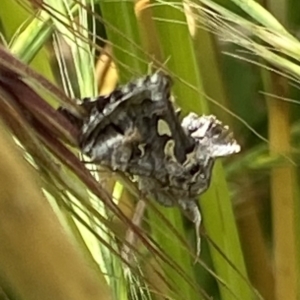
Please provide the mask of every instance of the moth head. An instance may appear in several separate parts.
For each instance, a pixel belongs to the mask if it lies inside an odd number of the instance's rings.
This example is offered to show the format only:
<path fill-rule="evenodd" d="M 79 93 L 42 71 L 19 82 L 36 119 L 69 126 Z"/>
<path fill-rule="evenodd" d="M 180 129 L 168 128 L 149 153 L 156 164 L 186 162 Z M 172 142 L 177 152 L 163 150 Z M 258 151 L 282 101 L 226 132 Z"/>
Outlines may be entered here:
<path fill-rule="evenodd" d="M 228 127 L 223 125 L 216 117 L 212 115 L 206 116 L 205 115 L 200 117 L 193 113 L 191 113 L 186 117 L 182 120 L 182 126 L 186 133 L 187 134 L 192 137 L 195 142 L 195 148 L 194 150 L 197 160 L 205 159 L 211 158 L 212 159 L 220 157 L 225 157 L 231 155 L 240 151 L 240 146 L 233 137 L 233 135 L 230 131 Z"/>
<path fill-rule="evenodd" d="M 216 158 L 228 156 L 240 151 L 240 147 L 230 132 L 228 127 L 223 125 L 215 116 L 202 116 L 200 117 L 193 113 L 191 113 L 183 119 L 181 125 L 187 135 L 191 137 L 194 141 L 194 147 L 192 151 L 187 154 L 185 163 L 184 164 L 185 169 L 189 174 L 189 191 L 191 197 L 197 197 L 208 189 L 211 180 L 214 163 Z"/>

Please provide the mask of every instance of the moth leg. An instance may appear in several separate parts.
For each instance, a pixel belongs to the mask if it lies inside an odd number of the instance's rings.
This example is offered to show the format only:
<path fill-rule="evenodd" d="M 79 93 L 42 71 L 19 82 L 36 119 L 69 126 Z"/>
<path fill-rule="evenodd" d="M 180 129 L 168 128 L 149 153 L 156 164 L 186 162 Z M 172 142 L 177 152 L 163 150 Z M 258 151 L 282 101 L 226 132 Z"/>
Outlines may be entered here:
<path fill-rule="evenodd" d="M 200 255 L 201 249 L 201 244 L 200 229 L 202 218 L 199 208 L 196 201 L 188 199 L 179 199 L 178 204 L 183 211 L 186 216 L 193 222 L 195 226 L 196 238 L 196 257 L 195 264 L 198 259 Z"/>

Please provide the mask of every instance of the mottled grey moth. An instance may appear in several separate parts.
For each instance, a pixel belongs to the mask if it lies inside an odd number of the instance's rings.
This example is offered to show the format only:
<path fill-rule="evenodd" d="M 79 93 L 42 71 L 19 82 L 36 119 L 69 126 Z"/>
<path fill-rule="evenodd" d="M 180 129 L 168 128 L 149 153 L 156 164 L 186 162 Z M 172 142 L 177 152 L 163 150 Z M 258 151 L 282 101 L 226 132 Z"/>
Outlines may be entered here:
<path fill-rule="evenodd" d="M 201 216 L 197 203 L 198 197 L 208 189 L 210 184 L 213 166 L 216 158 L 227 156 L 240 151 L 240 147 L 234 139 L 227 126 L 225 126 L 213 116 L 201 116 L 191 113 L 181 120 L 171 100 L 171 78 L 160 72 L 136 79 L 114 90 L 110 95 L 97 97 L 96 99 L 86 99 L 81 105 L 87 110 L 87 115 L 82 120 L 77 119 L 64 109 L 60 111 L 81 128 L 79 143 L 82 153 L 90 157 L 93 163 L 107 166 L 114 170 L 120 171 L 136 179 L 140 190 L 151 196 L 162 205 L 171 207 L 176 206 L 180 207 L 186 216 L 196 225 L 198 238 Z M 197 253 L 200 251 L 200 239 L 198 239 Z"/>

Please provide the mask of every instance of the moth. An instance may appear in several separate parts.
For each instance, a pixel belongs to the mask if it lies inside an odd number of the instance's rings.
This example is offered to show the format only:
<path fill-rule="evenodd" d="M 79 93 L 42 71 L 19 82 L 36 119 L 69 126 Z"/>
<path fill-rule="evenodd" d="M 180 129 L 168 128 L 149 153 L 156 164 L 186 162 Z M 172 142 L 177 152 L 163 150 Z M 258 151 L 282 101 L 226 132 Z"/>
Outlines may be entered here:
<path fill-rule="evenodd" d="M 80 127 L 79 143 L 82 153 L 90 157 L 93 163 L 107 166 L 114 170 L 120 171 L 136 180 L 141 191 L 149 195 L 162 205 L 170 207 L 178 206 L 191 221 L 195 223 L 198 237 L 201 217 L 196 199 L 209 188 L 213 167 L 216 158 L 223 157 L 239 152 L 240 148 L 229 129 L 213 116 L 199 116 L 192 112 L 181 120 L 179 112 L 175 107 L 171 99 L 171 78 L 161 72 L 139 78 L 115 89 L 111 94 L 93 99 L 88 98 L 83 101 L 81 105 L 87 112 L 86 117 L 78 119 L 65 109 L 59 109 L 63 114 Z M 200 239 L 198 239 L 197 253 L 200 251 Z"/>

